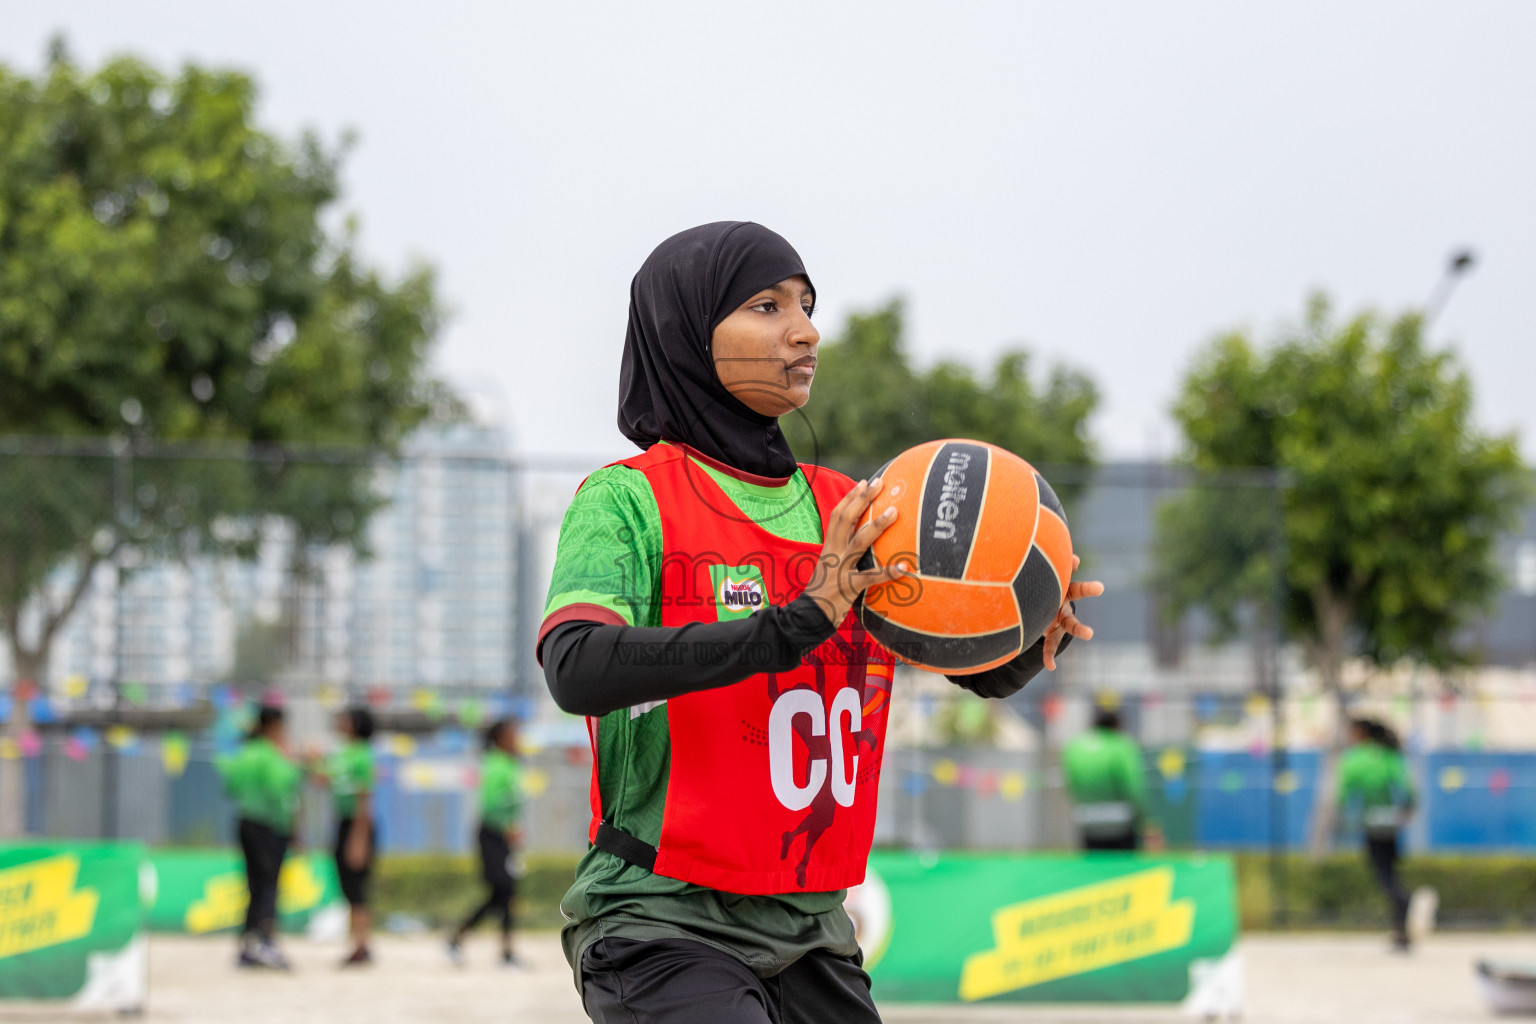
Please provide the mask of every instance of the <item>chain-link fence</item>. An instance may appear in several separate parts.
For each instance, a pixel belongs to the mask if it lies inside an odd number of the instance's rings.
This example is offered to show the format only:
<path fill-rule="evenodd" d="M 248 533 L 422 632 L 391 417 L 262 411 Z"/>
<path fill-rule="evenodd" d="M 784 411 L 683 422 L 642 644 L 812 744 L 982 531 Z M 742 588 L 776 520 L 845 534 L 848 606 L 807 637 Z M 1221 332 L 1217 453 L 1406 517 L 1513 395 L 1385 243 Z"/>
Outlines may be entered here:
<path fill-rule="evenodd" d="M 421 432 L 395 460 L 332 452 L 0 439 L 0 681 L 20 680 L 1 701 L 0 761 L 25 780 L 27 827 L 41 835 L 130 835 L 160 844 L 226 841 L 231 821 L 211 763 L 236 740 L 250 702 L 272 691 L 287 695 L 298 745 L 326 745 L 329 710 L 363 700 L 384 714 L 380 806 L 386 850 L 463 849 L 472 834 L 475 727 L 502 714 L 524 719 L 530 757 L 528 834 L 534 848 L 578 850 L 584 843 L 589 761 L 583 724 L 553 709 L 531 655 L 563 510 L 582 477 L 598 463 L 514 460 L 496 431 L 462 425 Z M 980 702 L 938 676 L 903 669 L 896 681 L 876 840 L 914 848 L 1070 848 L 1076 839 L 1061 782 L 1060 752 L 1102 703 L 1113 702 L 1146 755 L 1149 809 L 1174 848 L 1277 849 L 1301 844 L 1318 791 L 1318 757 L 1339 716 L 1294 647 L 1283 642 L 1273 606 L 1278 570 L 1279 481 L 1259 473 L 1202 476 L 1150 464 L 1048 470 L 1066 506 L 1085 576 L 1104 580 L 1109 592 L 1080 609 L 1098 633 L 1008 702 Z M 1348 683 L 1352 709 L 1388 719 L 1406 739 L 1425 805 L 1408 834 L 1415 848 L 1525 848 L 1536 844 L 1534 755 L 1536 586 L 1511 592 L 1477 632 L 1491 666 L 1455 678 L 1360 673 Z M 1247 566 L 1243 586 L 1222 591 L 1184 570 L 1209 564 Z M 327 810 L 317 789 L 306 813 L 307 831 L 322 837 Z"/>
<path fill-rule="evenodd" d="M 906 730 L 918 716 L 933 721 L 972 720 L 959 736 L 924 743 L 894 742 L 883 767 L 877 844 L 921 849 L 1067 849 L 1078 843 L 1061 769 L 1060 748 L 1086 725 L 1099 699 L 1077 694 L 1014 698 L 1006 708 L 990 708 L 957 692 L 897 696 L 896 726 Z M 234 814 L 218 783 L 213 761 L 238 741 L 239 732 L 216 725 L 197 735 L 107 727 L 97 730 L 51 724 L 38 729 L 38 747 L 17 760 L 26 770 L 29 832 L 47 836 L 119 836 L 157 844 L 204 845 L 229 841 Z M 1320 749 L 1271 747 L 1265 739 L 1274 711 L 1262 698 L 1200 694 L 1172 709 L 1196 724 L 1184 742 L 1144 741 L 1148 816 L 1160 826 L 1170 849 L 1302 849 L 1319 778 Z M 1513 722 L 1536 720 L 1536 698 L 1454 698 L 1369 703 L 1361 709 L 1396 722 L 1419 722 L 1414 737 L 1442 735 L 1444 744 L 1411 741 L 1407 755 L 1421 800 L 1406 833 L 1408 850 L 1481 851 L 1536 849 L 1536 753 L 1484 738 Z M 396 852 L 466 851 L 474 835 L 479 735 L 456 721 L 432 723 L 423 716 L 380 735 L 377 801 L 385 849 Z M 526 738 L 526 830 L 531 849 L 576 852 L 585 845 L 590 759 L 585 746 L 535 727 Z M 325 842 L 329 827 L 328 798 L 319 786 L 306 790 L 302 832 L 312 842 Z M 1119 706 L 1131 735 L 1136 737 L 1174 702 L 1142 696 Z M 300 731 L 319 736 L 326 711 L 309 698 L 289 705 Z M 1333 713 L 1324 700 L 1290 697 L 1288 714 L 1321 722 Z M 508 700 L 487 703 L 487 715 L 527 711 Z M 1038 734 L 1023 724 L 1036 716 L 1047 725 Z M 1345 829 L 1338 840 L 1352 846 L 1354 837 Z M 966 738 L 967 727 L 991 739 Z"/>

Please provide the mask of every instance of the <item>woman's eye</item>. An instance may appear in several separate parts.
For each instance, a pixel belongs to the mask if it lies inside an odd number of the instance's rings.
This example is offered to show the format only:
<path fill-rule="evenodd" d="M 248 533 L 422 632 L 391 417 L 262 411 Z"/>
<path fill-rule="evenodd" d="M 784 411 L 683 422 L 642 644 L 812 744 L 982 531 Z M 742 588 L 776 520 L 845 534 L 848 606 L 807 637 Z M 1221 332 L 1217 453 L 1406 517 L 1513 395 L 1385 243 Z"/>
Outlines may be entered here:
<path fill-rule="evenodd" d="M 814 316 L 815 308 L 814 303 L 801 306 L 807 318 L 811 318 Z"/>
<path fill-rule="evenodd" d="M 751 307 L 752 309 L 764 312 L 775 312 L 778 306 L 774 300 L 766 300 Z"/>

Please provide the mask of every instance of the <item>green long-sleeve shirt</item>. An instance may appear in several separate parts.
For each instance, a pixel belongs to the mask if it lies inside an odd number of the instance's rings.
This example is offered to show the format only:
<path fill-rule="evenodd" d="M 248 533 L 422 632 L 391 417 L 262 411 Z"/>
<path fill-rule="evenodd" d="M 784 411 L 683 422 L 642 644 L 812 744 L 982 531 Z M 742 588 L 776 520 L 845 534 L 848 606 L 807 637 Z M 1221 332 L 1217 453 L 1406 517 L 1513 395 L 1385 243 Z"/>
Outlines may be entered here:
<path fill-rule="evenodd" d="M 520 769 L 516 759 L 500 749 L 492 749 L 483 758 L 479 805 L 482 822 L 491 828 L 503 831 L 515 825 L 521 816 L 522 796 Z"/>
<path fill-rule="evenodd" d="M 1362 813 L 1381 808 L 1405 809 L 1413 805 L 1415 798 L 1414 786 L 1402 753 L 1378 743 L 1364 742 L 1355 744 L 1342 757 L 1339 773 L 1338 798 L 1340 806 L 1346 809 L 1358 808 Z"/>
<path fill-rule="evenodd" d="M 255 738 L 245 742 L 234 756 L 221 759 L 217 765 L 227 794 L 235 801 L 240 817 L 266 825 L 281 833 L 291 833 L 303 776 L 301 769 L 284 755 L 275 744 L 265 738 Z"/>
<path fill-rule="evenodd" d="M 1131 804 L 1139 816 L 1145 813 L 1144 764 L 1140 750 L 1132 739 L 1117 730 L 1094 728 L 1076 737 L 1067 744 L 1063 752 L 1062 761 L 1066 784 L 1073 802 L 1080 805 L 1097 803 L 1122 802 Z"/>

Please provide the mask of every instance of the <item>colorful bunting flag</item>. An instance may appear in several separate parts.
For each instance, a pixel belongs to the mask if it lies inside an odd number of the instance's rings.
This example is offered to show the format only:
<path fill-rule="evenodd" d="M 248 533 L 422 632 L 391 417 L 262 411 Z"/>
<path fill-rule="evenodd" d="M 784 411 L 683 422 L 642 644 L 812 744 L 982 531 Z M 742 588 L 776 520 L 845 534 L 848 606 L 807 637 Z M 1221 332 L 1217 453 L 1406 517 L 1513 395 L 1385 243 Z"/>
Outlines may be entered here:
<path fill-rule="evenodd" d="M 1452 793 L 1462 789 L 1466 782 L 1466 773 L 1461 767 L 1449 766 L 1441 770 L 1439 777 L 1439 785 L 1443 792 Z"/>
<path fill-rule="evenodd" d="M 190 745 L 185 735 L 175 732 L 166 734 L 161 740 L 160 745 L 162 765 L 167 775 L 173 778 L 179 777 L 185 772 L 189 759 Z"/>
<path fill-rule="evenodd" d="M 17 745 L 22 756 L 28 758 L 35 758 L 41 754 L 44 746 L 43 741 L 39 733 L 30 729 L 17 736 Z"/>
<path fill-rule="evenodd" d="M 522 777 L 522 787 L 524 792 L 528 797 L 536 799 L 543 796 L 548 790 L 550 781 L 549 776 L 542 770 L 535 768 L 525 772 Z"/>
<path fill-rule="evenodd" d="M 121 751 L 128 751 L 137 747 L 137 734 L 130 728 L 123 725 L 113 725 L 106 730 L 105 738 L 109 745 Z"/>
<path fill-rule="evenodd" d="M 1166 749 L 1159 755 L 1157 763 L 1159 771 L 1165 780 L 1171 780 L 1183 777 L 1186 768 L 1187 762 L 1185 753 L 1180 749 L 1171 747 Z"/>
<path fill-rule="evenodd" d="M 1497 768 L 1490 773 L 1488 785 L 1491 792 L 1501 796 L 1507 793 L 1511 786 L 1511 779 L 1510 774 L 1505 768 Z"/>

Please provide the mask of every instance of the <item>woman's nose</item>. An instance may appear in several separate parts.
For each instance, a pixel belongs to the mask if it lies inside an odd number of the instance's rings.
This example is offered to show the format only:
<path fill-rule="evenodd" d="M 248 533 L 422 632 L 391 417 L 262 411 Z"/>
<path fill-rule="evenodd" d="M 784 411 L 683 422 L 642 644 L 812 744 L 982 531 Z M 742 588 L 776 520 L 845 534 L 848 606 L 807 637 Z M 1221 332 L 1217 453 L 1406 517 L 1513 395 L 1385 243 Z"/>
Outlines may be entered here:
<path fill-rule="evenodd" d="M 817 344 L 821 338 L 818 330 L 808 315 L 801 311 L 797 320 L 792 326 L 789 337 L 792 344 L 802 345 Z"/>

